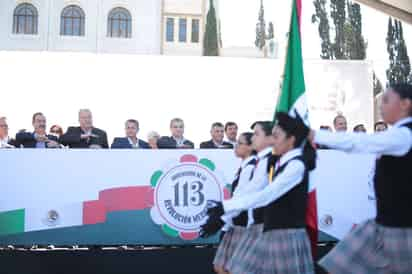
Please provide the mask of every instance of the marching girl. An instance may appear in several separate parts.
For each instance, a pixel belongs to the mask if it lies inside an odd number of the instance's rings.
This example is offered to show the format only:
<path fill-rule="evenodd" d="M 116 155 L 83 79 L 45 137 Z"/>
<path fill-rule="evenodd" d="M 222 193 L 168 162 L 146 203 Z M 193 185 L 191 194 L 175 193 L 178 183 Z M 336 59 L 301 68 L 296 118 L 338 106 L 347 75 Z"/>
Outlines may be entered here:
<path fill-rule="evenodd" d="M 399 274 L 412 274 L 412 216 L 411 212 L 412 206 L 412 85 L 401 84 L 390 87 L 384 94 L 381 109 L 384 122 L 393 125 L 389 130 L 371 135 L 354 133 L 350 134 L 339 133 L 335 134 L 322 131 L 310 133 L 310 139 L 317 143 L 323 144 L 335 149 L 339 149 L 349 152 L 363 152 L 374 153 L 378 155 L 375 172 L 374 182 L 377 210 L 377 214 L 374 220 L 369 220 L 356 228 L 325 257 L 320 261 L 320 265 L 333 274 L 359 273 L 366 274 L 394 273 Z"/>
<path fill-rule="evenodd" d="M 254 131 L 252 139 L 252 147 L 257 152 L 256 159 L 256 163 L 250 180 L 246 180 L 241 183 L 235 191 L 234 197 L 248 196 L 249 194 L 262 189 L 268 184 L 267 171 L 268 160 L 272 153 L 273 138 L 271 133 L 272 125 L 271 121 L 258 121 L 251 126 Z M 236 220 L 235 225 L 239 222 L 240 226 L 248 228 L 238 229 L 237 232 L 243 230 L 243 233 L 236 233 L 235 237 L 230 241 L 232 245 L 228 247 L 224 245 L 228 244 L 224 241 L 218 251 L 214 262 L 215 266 L 223 267 L 223 269 L 215 267 L 215 270 L 226 271 L 233 265 L 232 259 L 239 256 L 247 251 L 248 246 L 254 241 L 261 232 L 263 219 L 263 211 L 259 209 L 247 211 L 247 216 L 243 213 L 239 215 L 240 219 Z M 228 223 L 231 218 L 246 210 L 234 210 L 227 214 L 211 215 L 205 225 L 203 225 L 200 233 L 202 237 L 207 237 L 218 232 L 222 225 L 222 220 Z"/>
<path fill-rule="evenodd" d="M 215 258 L 213 262 L 215 272 L 219 274 L 227 273 L 226 271 L 227 267 L 227 263 L 230 259 L 242 234 L 245 232 L 248 221 L 248 214 L 246 210 L 242 212 L 237 212 L 226 217 L 226 218 L 221 217 L 227 221 L 223 229 L 225 232 L 221 242 L 217 250 Z M 250 181 L 253 176 L 254 169 L 256 164 L 256 160 L 255 153 L 252 147 L 252 137 L 253 133 L 248 132 L 240 134 L 235 147 L 235 155 L 242 160 L 240 167 L 236 174 L 235 178 L 232 184 L 232 196 L 235 197 L 241 195 L 245 185 Z"/>
<path fill-rule="evenodd" d="M 233 274 L 241 273 L 280 274 L 314 274 L 314 269 L 310 245 L 306 230 L 305 214 L 307 205 L 308 185 L 308 172 L 315 168 L 316 153 L 306 141 L 309 131 L 300 118 L 294 118 L 285 113 L 276 113 L 277 124 L 273 129 L 274 146 L 278 159 L 274 167 L 270 168 L 269 177 L 266 171 L 269 183 L 266 187 L 259 191 L 242 197 L 235 197 L 222 203 L 216 203 L 216 207 L 209 210 L 210 215 L 217 216 L 235 211 L 261 207 L 263 211 L 263 224 L 260 232 L 257 236 L 255 241 L 250 243 L 247 247 L 247 251 L 240 256 L 235 253 L 233 257 L 229 272 Z"/>

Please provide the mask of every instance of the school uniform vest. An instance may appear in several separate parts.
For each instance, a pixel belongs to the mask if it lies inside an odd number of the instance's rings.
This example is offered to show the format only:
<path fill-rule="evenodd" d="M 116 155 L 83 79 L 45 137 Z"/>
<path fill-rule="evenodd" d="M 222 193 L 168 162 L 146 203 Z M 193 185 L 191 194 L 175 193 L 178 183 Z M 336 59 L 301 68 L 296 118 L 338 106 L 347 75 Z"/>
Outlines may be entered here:
<path fill-rule="evenodd" d="M 274 201 L 265 207 L 263 213 L 263 222 L 264 226 L 263 230 L 266 231 L 277 229 L 304 228 L 306 227 L 305 219 L 307 206 L 308 186 L 308 173 L 306 167 L 302 181 L 288 192 L 278 199 Z M 303 161 L 302 157 L 298 156 L 288 161 L 278 168 L 274 173 L 273 179 L 280 175 L 284 170 L 290 161 L 297 160 Z"/>
<path fill-rule="evenodd" d="M 248 215 L 247 211 L 242 211 L 238 216 L 232 219 L 233 224 L 237 226 L 241 226 L 246 227 L 248 222 Z M 237 175 L 235 179 L 232 184 L 232 197 L 233 195 L 233 194 L 238 185 L 240 177 L 240 172 L 241 174 L 242 170 L 243 169 L 239 168 Z M 251 159 L 247 164 L 246 166 L 251 165 L 256 165 L 256 159 Z M 253 177 L 253 170 L 249 179 L 250 181 Z"/>
<path fill-rule="evenodd" d="M 262 208 L 257 208 L 253 210 L 253 214 L 254 224 L 262 224 L 264 220 L 264 207 L 260 207 Z M 270 157 L 272 156 L 272 152 L 270 152 L 265 155 L 264 156 L 262 160 L 268 158 L 268 162 L 270 162 Z"/>
<path fill-rule="evenodd" d="M 392 227 L 403 227 L 412 228 L 412 149 L 405 155 L 400 157 L 392 156 L 383 156 L 377 160 L 374 180 L 375 196 L 376 194 L 377 211 L 376 222 L 382 225 Z M 411 122 L 401 126 L 412 130 L 412 122 Z"/>

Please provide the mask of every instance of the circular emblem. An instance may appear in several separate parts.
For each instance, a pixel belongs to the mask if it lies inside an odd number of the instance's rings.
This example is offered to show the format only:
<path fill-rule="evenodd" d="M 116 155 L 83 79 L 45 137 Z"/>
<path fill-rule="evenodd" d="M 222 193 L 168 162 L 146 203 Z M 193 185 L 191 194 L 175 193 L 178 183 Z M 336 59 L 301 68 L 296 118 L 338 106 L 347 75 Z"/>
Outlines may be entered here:
<path fill-rule="evenodd" d="M 321 220 L 321 224 L 325 227 L 327 227 L 333 225 L 333 217 L 330 215 L 324 215 L 322 219 Z"/>
<path fill-rule="evenodd" d="M 198 161 L 196 157 L 192 155 L 186 155 L 181 158 L 179 162 L 172 165 L 165 171 L 160 170 L 155 172 L 152 176 L 152 186 L 154 189 L 154 205 L 151 211 L 152 218 L 154 222 L 160 225 L 165 233 L 171 236 L 179 236 L 183 239 L 189 240 L 197 238 L 200 225 L 205 223 L 207 216 L 208 200 L 214 200 L 219 201 L 223 200 L 225 184 L 216 171 L 214 163 L 207 159 L 202 159 Z"/>
<path fill-rule="evenodd" d="M 59 224 L 60 218 L 59 213 L 55 210 L 49 210 L 46 215 L 43 221 L 47 226 L 55 226 Z"/>

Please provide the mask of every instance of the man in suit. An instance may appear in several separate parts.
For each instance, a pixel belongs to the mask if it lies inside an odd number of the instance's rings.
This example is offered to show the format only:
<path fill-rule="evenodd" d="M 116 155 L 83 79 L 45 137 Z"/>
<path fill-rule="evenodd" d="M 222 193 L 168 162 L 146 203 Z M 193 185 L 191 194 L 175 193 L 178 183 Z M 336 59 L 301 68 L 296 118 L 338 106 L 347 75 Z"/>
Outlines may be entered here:
<path fill-rule="evenodd" d="M 226 140 L 227 142 L 232 144 L 235 148 L 235 146 L 237 142 L 238 127 L 236 123 L 234 122 L 226 122 L 224 130 L 225 130 Z"/>
<path fill-rule="evenodd" d="M 171 136 L 170 137 L 166 136 L 162 136 L 162 137 L 158 139 L 157 144 L 158 148 L 161 149 L 194 149 L 194 143 L 184 137 L 184 123 L 182 119 L 179 118 L 175 118 L 171 120 L 170 125 Z"/>
<path fill-rule="evenodd" d="M 347 130 L 347 122 L 346 118 L 342 114 L 338 114 L 334 119 L 333 122 L 334 128 L 336 132 L 346 132 Z"/>
<path fill-rule="evenodd" d="M 58 142 L 58 138 L 55 136 L 46 134 L 46 118 L 44 114 L 40 112 L 38 112 L 32 115 L 32 123 L 34 130 L 33 132 L 29 132 L 23 131 L 16 133 L 16 143 L 18 147 L 31 148 L 60 148 L 60 144 Z"/>
<path fill-rule="evenodd" d="M 13 148 L 17 145 L 14 139 L 9 138 L 8 133 L 8 126 L 6 117 L 0 117 L 0 148 Z"/>
<path fill-rule="evenodd" d="M 92 114 L 90 110 L 86 109 L 81 109 L 79 112 L 79 119 L 80 127 L 69 127 L 65 134 L 61 135 L 60 142 L 64 145 L 68 146 L 71 148 L 108 148 L 108 143 L 107 136 L 106 132 L 93 126 Z"/>
<path fill-rule="evenodd" d="M 151 148 L 148 143 L 139 139 L 138 140 L 137 134 L 139 130 L 139 122 L 134 119 L 130 119 L 126 121 L 125 126 L 126 137 L 122 138 L 120 137 L 116 137 L 113 142 L 111 146 L 112 149 L 149 149 Z"/>
<path fill-rule="evenodd" d="M 222 123 L 218 122 L 212 124 L 211 130 L 211 134 L 212 138 L 210 141 L 203 142 L 200 144 L 200 148 L 203 149 L 233 149 L 233 145 L 230 143 L 223 141 L 224 135 L 224 127 Z"/>

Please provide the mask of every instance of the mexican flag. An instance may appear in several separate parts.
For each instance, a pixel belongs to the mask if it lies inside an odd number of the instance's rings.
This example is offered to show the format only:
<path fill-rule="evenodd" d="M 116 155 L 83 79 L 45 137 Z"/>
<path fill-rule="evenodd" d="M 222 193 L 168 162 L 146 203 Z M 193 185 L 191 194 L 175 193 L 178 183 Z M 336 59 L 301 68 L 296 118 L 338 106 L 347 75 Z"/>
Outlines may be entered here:
<path fill-rule="evenodd" d="M 304 70 L 303 69 L 302 50 L 300 30 L 300 24 L 302 0 L 293 0 L 291 19 L 286 57 L 281 92 L 277 104 L 276 111 L 288 112 L 294 116 L 296 111 L 308 125 L 308 109 L 305 90 Z M 315 257 L 316 253 L 316 248 L 318 237 L 318 226 L 316 194 L 316 190 L 312 184 L 309 188 L 308 206 L 306 218 L 308 233 L 311 241 L 313 257 Z"/>

